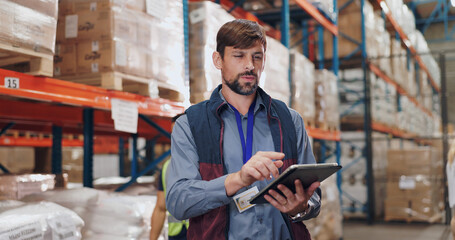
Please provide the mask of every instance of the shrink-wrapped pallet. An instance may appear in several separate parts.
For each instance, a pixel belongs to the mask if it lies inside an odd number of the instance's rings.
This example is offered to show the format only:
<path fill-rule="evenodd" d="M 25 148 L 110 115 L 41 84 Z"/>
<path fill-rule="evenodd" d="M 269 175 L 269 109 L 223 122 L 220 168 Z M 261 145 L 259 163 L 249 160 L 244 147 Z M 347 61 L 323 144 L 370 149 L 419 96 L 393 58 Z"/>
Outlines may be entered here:
<path fill-rule="evenodd" d="M 212 56 L 213 52 L 216 51 L 216 35 L 220 27 L 225 23 L 234 20 L 235 18 L 224 10 L 220 5 L 207 1 L 202 2 L 189 3 L 189 23 L 190 33 L 189 37 L 190 49 L 190 82 L 191 102 L 196 103 L 209 98 L 211 93 L 215 87 L 222 83 L 221 74 L 220 70 L 216 69 L 213 63 Z"/>
<path fill-rule="evenodd" d="M 337 77 L 331 72 L 325 69 L 321 70 L 315 70 L 315 94 L 316 116 L 316 127 L 320 128 L 324 130 L 339 130 L 340 119 L 339 110 L 339 103 L 337 83 Z"/>
<path fill-rule="evenodd" d="M 315 118 L 314 89 L 315 79 L 315 71 L 314 64 L 304 56 L 296 51 L 291 51 L 291 64 L 292 94 L 292 108 L 299 112 L 306 124 L 314 124 Z"/>
<path fill-rule="evenodd" d="M 289 80 L 289 50 L 283 45 L 278 41 L 272 38 L 267 37 L 267 45 L 265 65 L 264 70 L 259 81 L 259 85 L 272 97 L 280 100 L 287 104 L 288 104 L 291 96 Z"/>

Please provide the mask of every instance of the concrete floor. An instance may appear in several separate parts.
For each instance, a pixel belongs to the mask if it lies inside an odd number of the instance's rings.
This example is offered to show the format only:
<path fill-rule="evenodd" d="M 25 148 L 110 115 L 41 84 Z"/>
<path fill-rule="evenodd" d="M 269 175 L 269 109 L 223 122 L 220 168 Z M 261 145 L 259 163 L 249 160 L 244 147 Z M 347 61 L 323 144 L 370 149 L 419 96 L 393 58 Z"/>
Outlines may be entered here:
<path fill-rule="evenodd" d="M 369 225 L 363 222 L 345 221 L 343 224 L 343 240 L 453 240 L 451 234 L 450 229 L 448 225 L 440 224 L 408 223 L 376 223 L 373 225 Z"/>

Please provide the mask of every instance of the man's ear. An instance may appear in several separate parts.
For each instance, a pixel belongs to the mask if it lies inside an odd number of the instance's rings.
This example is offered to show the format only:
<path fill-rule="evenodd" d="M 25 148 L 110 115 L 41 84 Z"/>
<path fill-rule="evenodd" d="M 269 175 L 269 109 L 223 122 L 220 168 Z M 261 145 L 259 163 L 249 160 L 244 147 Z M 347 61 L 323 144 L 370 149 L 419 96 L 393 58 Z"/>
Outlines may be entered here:
<path fill-rule="evenodd" d="M 213 51 L 212 58 L 213 62 L 215 66 L 218 70 L 221 70 L 222 68 L 222 61 L 223 61 L 219 52 L 215 51 L 214 53 Z"/>

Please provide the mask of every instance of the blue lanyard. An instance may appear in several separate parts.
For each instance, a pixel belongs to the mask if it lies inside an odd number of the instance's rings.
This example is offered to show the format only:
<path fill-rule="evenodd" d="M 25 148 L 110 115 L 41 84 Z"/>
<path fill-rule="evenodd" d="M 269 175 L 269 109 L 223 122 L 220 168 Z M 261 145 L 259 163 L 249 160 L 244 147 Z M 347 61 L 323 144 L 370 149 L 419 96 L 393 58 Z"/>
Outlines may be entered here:
<path fill-rule="evenodd" d="M 234 107 L 230 104 L 229 104 L 234 111 L 235 113 L 238 129 L 242 146 L 243 156 L 243 163 L 245 164 L 252 156 L 253 131 L 254 119 L 254 109 L 256 102 L 256 100 L 254 100 L 250 107 L 248 112 L 247 133 L 247 138 L 245 142 L 241 118 L 239 111 Z"/>

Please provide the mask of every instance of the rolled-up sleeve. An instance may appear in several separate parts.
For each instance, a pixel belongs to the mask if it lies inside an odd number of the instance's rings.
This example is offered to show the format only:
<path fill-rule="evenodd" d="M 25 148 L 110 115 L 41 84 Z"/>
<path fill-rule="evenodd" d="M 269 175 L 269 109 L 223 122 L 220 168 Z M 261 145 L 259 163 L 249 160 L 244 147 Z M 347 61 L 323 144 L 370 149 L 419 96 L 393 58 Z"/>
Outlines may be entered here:
<path fill-rule="evenodd" d="M 187 116 L 183 115 L 176 121 L 171 138 L 171 161 L 166 174 L 166 206 L 171 215 L 180 220 L 198 216 L 218 207 L 228 204 L 231 198 L 227 196 L 224 183 L 227 175 L 208 181 L 202 180 L 199 170 L 198 156 L 195 143 L 188 122 Z"/>
<path fill-rule="evenodd" d="M 298 159 L 298 164 L 312 164 L 316 163 L 308 135 L 304 126 L 303 120 L 299 113 L 292 109 L 290 109 L 291 115 L 296 129 L 297 137 Z M 309 212 L 299 220 L 304 220 L 313 218 L 318 216 L 320 211 L 321 203 L 321 196 L 322 192 L 319 187 L 314 193 L 309 201 L 310 201 L 311 208 Z"/>

